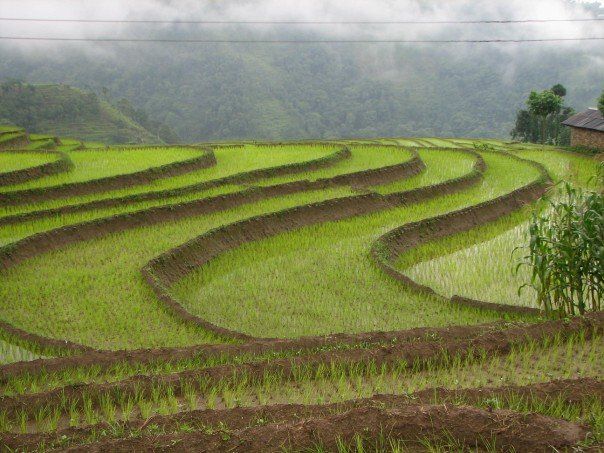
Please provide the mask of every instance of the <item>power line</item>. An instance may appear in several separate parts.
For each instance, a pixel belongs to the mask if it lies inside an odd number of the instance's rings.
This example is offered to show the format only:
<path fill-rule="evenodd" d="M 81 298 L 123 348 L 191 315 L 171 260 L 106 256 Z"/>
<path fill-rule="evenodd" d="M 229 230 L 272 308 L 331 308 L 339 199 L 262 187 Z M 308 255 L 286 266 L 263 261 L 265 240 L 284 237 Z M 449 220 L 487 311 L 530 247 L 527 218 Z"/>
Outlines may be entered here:
<path fill-rule="evenodd" d="M 319 20 L 298 21 L 294 20 L 242 20 L 158 20 L 152 19 L 148 20 L 91 19 L 66 19 L 32 18 L 0 17 L 0 21 L 29 22 L 87 23 L 139 24 L 188 24 L 211 25 L 419 25 L 442 24 L 507 24 L 526 23 L 591 22 L 604 21 L 604 18 L 583 18 L 561 19 L 531 19 L 515 20 L 511 19 L 493 20 L 395 20 L 373 21 L 331 20 L 327 20 L 323 21 Z"/>
<path fill-rule="evenodd" d="M 105 37 L 93 38 L 51 37 L 0 36 L 0 40 L 41 41 L 84 42 L 103 42 L 148 43 L 171 43 L 230 44 L 312 44 L 335 43 L 400 43 L 404 44 L 423 43 L 429 44 L 432 43 L 440 44 L 459 43 L 513 43 L 546 42 L 585 41 L 595 41 L 604 40 L 604 37 L 555 38 L 513 39 L 461 39 L 457 40 L 441 39 L 390 39 L 368 40 L 355 39 L 351 40 L 327 39 L 293 40 L 271 39 L 182 39 L 156 38 L 109 38 Z"/>

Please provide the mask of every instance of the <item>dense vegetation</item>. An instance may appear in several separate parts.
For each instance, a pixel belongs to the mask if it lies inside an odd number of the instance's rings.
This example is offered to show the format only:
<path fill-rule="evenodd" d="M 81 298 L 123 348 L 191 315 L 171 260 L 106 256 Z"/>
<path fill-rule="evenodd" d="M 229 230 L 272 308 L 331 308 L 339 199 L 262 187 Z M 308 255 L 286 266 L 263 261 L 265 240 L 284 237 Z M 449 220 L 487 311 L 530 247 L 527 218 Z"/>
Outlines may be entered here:
<path fill-rule="evenodd" d="M 4 47 L 0 48 L 0 74 L 38 83 L 60 82 L 102 93 L 104 87 L 113 99 L 125 98 L 138 109 L 144 109 L 152 119 L 170 126 L 183 141 L 250 139 L 249 140 L 397 136 L 437 136 L 508 137 L 514 125 L 514 116 L 532 90 L 542 90 L 560 82 L 568 88 L 566 103 L 579 111 L 591 106 L 602 88 L 593 82 L 601 79 L 601 67 L 594 63 L 594 50 L 589 47 L 505 47 L 455 46 L 455 53 L 443 47 L 410 47 L 390 45 L 294 45 L 260 46 L 238 45 L 171 46 L 150 44 L 134 47 L 103 44 L 103 52 L 89 52 L 66 47 L 60 55 L 33 51 L 24 53 Z M 181 26 L 178 36 L 195 36 L 194 31 Z M 241 30 L 241 37 L 250 33 Z"/>
<path fill-rule="evenodd" d="M 537 143 L 561 145 L 570 145 L 570 129 L 561 125 L 561 122 L 572 116 L 575 112 L 572 107 L 563 106 L 563 102 L 567 92 L 565 87 L 560 84 L 556 84 L 550 89 L 539 92 L 532 91 L 529 96 L 526 102 L 528 108 L 519 110 L 517 114 L 515 126 L 511 133 L 513 139 L 529 142 Z"/>
<path fill-rule="evenodd" d="M 536 290 L 538 302 L 547 312 L 562 317 L 601 309 L 601 301 L 604 296 L 604 198 L 603 190 L 585 192 L 566 183 L 558 198 L 544 214 L 534 217 L 529 228 L 530 234 L 528 252 L 525 263 L 530 267 L 531 273 L 530 285 Z"/>
<path fill-rule="evenodd" d="M 88 141 L 98 141 L 110 143 L 151 143 L 163 141 L 173 143 L 179 141 L 172 130 L 159 122 L 149 120 L 145 112 L 139 109 L 135 109 L 125 100 L 116 102 L 106 97 L 100 97 L 93 93 L 80 90 L 64 85 L 33 85 L 14 80 L 9 80 L 0 84 L 0 123 L 19 124 L 36 133 L 55 133 Z"/>

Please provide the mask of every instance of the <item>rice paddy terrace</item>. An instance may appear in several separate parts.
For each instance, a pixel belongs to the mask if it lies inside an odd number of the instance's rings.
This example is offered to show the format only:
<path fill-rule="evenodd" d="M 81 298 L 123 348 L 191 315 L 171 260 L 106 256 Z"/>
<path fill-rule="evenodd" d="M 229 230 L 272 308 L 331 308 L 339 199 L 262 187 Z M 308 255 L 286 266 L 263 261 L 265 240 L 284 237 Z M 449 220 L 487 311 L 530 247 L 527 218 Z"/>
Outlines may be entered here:
<path fill-rule="evenodd" d="M 526 226 L 534 209 L 546 209 L 539 200 L 561 179 L 583 187 L 597 171 L 596 159 L 549 147 L 484 140 L 428 138 L 286 143 L 229 143 L 182 146 L 112 147 L 27 133 L 19 128 L 4 127 L 0 134 L 0 443 L 5 451 L 110 451 L 185 450 L 214 451 L 596 451 L 604 445 L 603 316 L 600 312 L 565 320 L 546 319 L 530 290 L 516 292 L 528 275 L 512 272 L 514 248 L 527 243 Z"/>

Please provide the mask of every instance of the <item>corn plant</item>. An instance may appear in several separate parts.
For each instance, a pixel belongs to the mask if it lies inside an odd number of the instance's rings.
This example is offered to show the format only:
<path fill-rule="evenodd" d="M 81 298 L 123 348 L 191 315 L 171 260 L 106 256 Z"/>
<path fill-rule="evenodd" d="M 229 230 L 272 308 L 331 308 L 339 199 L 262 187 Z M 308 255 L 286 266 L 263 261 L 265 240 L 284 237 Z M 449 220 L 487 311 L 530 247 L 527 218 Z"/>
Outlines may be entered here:
<path fill-rule="evenodd" d="M 530 240 L 528 247 L 529 253 L 518 266 L 527 265 L 532 269 L 530 282 L 520 287 L 529 286 L 536 290 L 539 305 L 549 314 L 561 317 L 599 310 L 604 292 L 604 196 L 601 190 L 583 190 L 565 183 L 556 201 L 551 202 L 551 209 L 545 214 L 535 214 L 529 226 Z"/>

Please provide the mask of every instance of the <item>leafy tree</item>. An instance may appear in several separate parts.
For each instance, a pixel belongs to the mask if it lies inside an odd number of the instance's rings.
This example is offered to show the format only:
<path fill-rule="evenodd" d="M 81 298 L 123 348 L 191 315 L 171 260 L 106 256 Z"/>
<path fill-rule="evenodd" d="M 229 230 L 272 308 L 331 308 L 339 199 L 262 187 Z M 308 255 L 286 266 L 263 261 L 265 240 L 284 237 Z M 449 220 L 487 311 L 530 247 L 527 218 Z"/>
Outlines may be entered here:
<path fill-rule="evenodd" d="M 527 101 L 528 110 L 522 109 L 518 111 L 514 128 L 511 132 L 513 139 L 516 140 L 539 143 L 550 143 L 558 145 L 570 145 L 570 130 L 560 126 L 560 123 L 575 113 L 572 107 L 562 106 L 562 96 L 566 96 L 566 88 L 560 84 L 556 84 L 550 90 L 546 90 L 540 93 L 532 92 Z"/>
<path fill-rule="evenodd" d="M 561 97 L 565 97 L 567 92 L 566 88 L 563 85 L 559 84 L 555 84 L 551 89 L 552 92 L 557 95 Z"/>
<path fill-rule="evenodd" d="M 527 103 L 530 112 L 540 118 L 541 124 L 541 143 L 547 143 L 547 137 L 546 133 L 548 122 L 548 116 L 559 113 L 563 103 L 562 98 L 554 93 L 552 90 L 545 90 L 539 93 L 534 91 L 530 93 Z"/>
<path fill-rule="evenodd" d="M 604 90 L 598 100 L 598 108 L 600 112 L 604 115 Z"/>
<path fill-rule="evenodd" d="M 515 126 L 511 133 L 514 140 L 518 140 L 530 142 L 539 142 L 539 128 L 538 119 L 527 110 L 521 109 L 517 113 Z"/>

